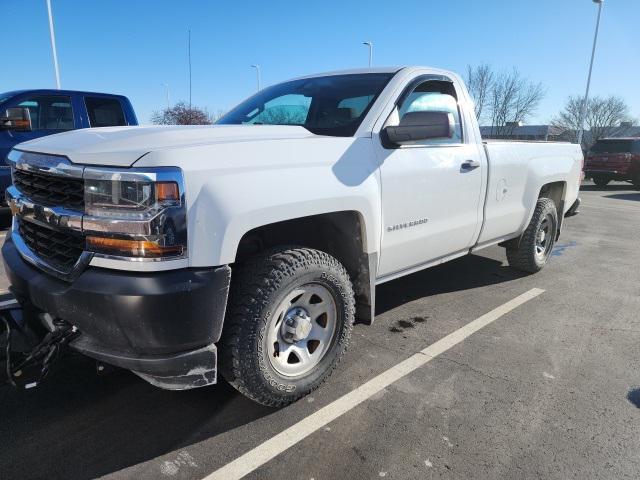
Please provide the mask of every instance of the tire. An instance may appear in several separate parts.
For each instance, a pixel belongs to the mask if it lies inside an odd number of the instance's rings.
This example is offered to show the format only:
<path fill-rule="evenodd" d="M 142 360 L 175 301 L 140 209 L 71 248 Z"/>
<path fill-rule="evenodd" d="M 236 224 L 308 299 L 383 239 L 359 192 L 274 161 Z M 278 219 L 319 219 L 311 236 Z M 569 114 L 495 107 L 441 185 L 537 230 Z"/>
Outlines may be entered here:
<path fill-rule="evenodd" d="M 606 177 L 598 176 L 593 176 L 593 181 L 596 186 L 600 187 L 604 187 L 608 185 L 610 183 L 611 179 Z"/>
<path fill-rule="evenodd" d="M 231 291 L 220 347 L 220 371 L 226 380 L 239 391 L 256 402 L 273 407 L 281 407 L 291 403 L 315 390 L 327 379 L 343 357 L 349 342 L 354 321 L 355 303 L 353 288 L 348 274 L 338 260 L 324 252 L 306 248 L 280 248 L 265 252 L 244 262 L 233 272 Z"/>
<path fill-rule="evenodd" d="M 636 174 L 633 178 L 632 180 L 632 184 L 635 189 L 640 190 L 640 174 Z"/>
<path fill-rule="evenodd" d="M 558 216 L 555 204 L 550 198 L 540 198 L 537 202 L 531 221 L 519 241 L 511 242 L 506 248 L 507 259 L 510 266 L 515 269 L 529 273 L 536 273 L 543 268 L 551 254 L 556 239 L 558 226 Z M 540 234 L 545 231 L 544 235 Z"/>

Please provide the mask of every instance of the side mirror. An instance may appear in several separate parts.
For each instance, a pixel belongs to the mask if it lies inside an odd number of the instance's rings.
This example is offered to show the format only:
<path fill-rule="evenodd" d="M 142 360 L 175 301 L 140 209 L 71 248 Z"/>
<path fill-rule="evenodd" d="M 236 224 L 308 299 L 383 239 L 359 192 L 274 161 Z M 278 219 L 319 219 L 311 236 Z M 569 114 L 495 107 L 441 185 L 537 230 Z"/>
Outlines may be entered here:
<path fill-rule="evenodd" d="M 400 145 L 411 144 L 423 140 L 452 138 L 455 130 L 455 122 L 452 114 L 448 112 L 434 111 L 426 112 L 409 112 L 404 114 L 398 126 L 388 126 L 383 131 L 389 143 L 396 145 Z"/>
<path fill-rule="evenodd" d="M 4 115 L 0 115 L 0 130 L 27 131 L 32 131 L 32 126 L 29 108 L 15 107 L 17 108 L 8 108 Z"/>

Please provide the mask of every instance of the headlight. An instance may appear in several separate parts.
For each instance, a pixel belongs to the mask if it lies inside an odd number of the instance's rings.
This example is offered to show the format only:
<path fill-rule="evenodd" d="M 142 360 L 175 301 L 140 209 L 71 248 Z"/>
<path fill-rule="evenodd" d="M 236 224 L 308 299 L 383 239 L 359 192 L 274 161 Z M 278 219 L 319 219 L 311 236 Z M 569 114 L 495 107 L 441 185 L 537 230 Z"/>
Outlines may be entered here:
<path fill-rule="evenodd" d="M 120 175 L 115 173 L 113 180 L 85 180 L 85 213 L 89 215 L 108 217 L 128 218 L 141 220 L 150 218 L 165 208 L 180 206 L 180 199 L 178 186 L 176 182 L 155 182 L 142 180 L 119 180 Z"/>
<path fill-rule="evenodd" d="M 87 168 L 84 173 L 85 203 L 85 215 L 83 219 L 83 231 L 87 233 L 86 242 L 86 249 L 102 256 L 126 257 L 131 260 L 186 258 L 187 238 L 183 175 L 179 168 L 171 168 L 116 170 L 97 168 Z"/>

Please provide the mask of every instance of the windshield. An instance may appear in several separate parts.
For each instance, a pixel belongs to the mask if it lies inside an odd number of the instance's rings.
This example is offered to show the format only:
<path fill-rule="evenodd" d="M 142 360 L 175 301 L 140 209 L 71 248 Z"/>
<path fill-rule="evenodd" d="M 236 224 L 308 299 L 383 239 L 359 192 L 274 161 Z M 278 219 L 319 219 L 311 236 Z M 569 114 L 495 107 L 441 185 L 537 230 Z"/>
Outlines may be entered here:
<path fill-rule="evenodd" d="M 595 154 L 604 153 L 640 153 L 640 139 L 636 140 L 600 140 L 595 143 L 590 152 Z"/>
<path fill-rule="evenodd" d="M 365 73 L 316 77 L 291 81 L 269 87 L 243 102 L 215 123 L 220 124 L 287 125 L 301 126 L 318 135 L 339 136 L 353 136 L 364 117 L 379 94 L 394 74 L 390 73 Z"/>

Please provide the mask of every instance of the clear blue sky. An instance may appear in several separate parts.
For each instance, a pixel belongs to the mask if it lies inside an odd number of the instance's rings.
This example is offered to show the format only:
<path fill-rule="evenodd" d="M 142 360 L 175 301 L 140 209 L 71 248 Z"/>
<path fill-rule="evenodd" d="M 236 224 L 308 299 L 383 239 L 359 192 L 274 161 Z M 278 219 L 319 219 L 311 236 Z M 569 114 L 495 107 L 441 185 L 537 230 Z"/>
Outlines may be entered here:
<path fill-rule="evenodd" d="M 548 94 L 536 117 L 528 123 L 546 122 L 557 112 L 568 95 L 584 92 L 597 6 L 590 0 L 497 0 L 321 1 L 237 0 L 232 2 L 196 0 L 52 0 L 63 88 L 123 93 L 131 99 L 142 122 L 147 122 L 152 112 L 165 106 L 164 82 L 170 85 L 171 102 L 188 98 L 187 31 L 192 30 L 193 103 L 213 111 L 227 110 L 256 89 L 255 72 L 248 66 L 254 63 L 262 64 L 263 84 L 268 85 L 297 75 L 330 70 L 366 66 L 368 56 L 364 40 L 374 41 L 374 65 L 431 65 L 463 72 L 466 65 L 488 62 L 497 69 L 516 67 L 525 75 L 548 86 Z M 45 0 L 0 0 L 0 24 L 4 33 L 1 61 L 0 91 L 55 86 L 50 47 Z M 606 0 L 592 86 L 592 94 L 624 96 L 635 117 L 640 117 L 640 0 Z"/>

